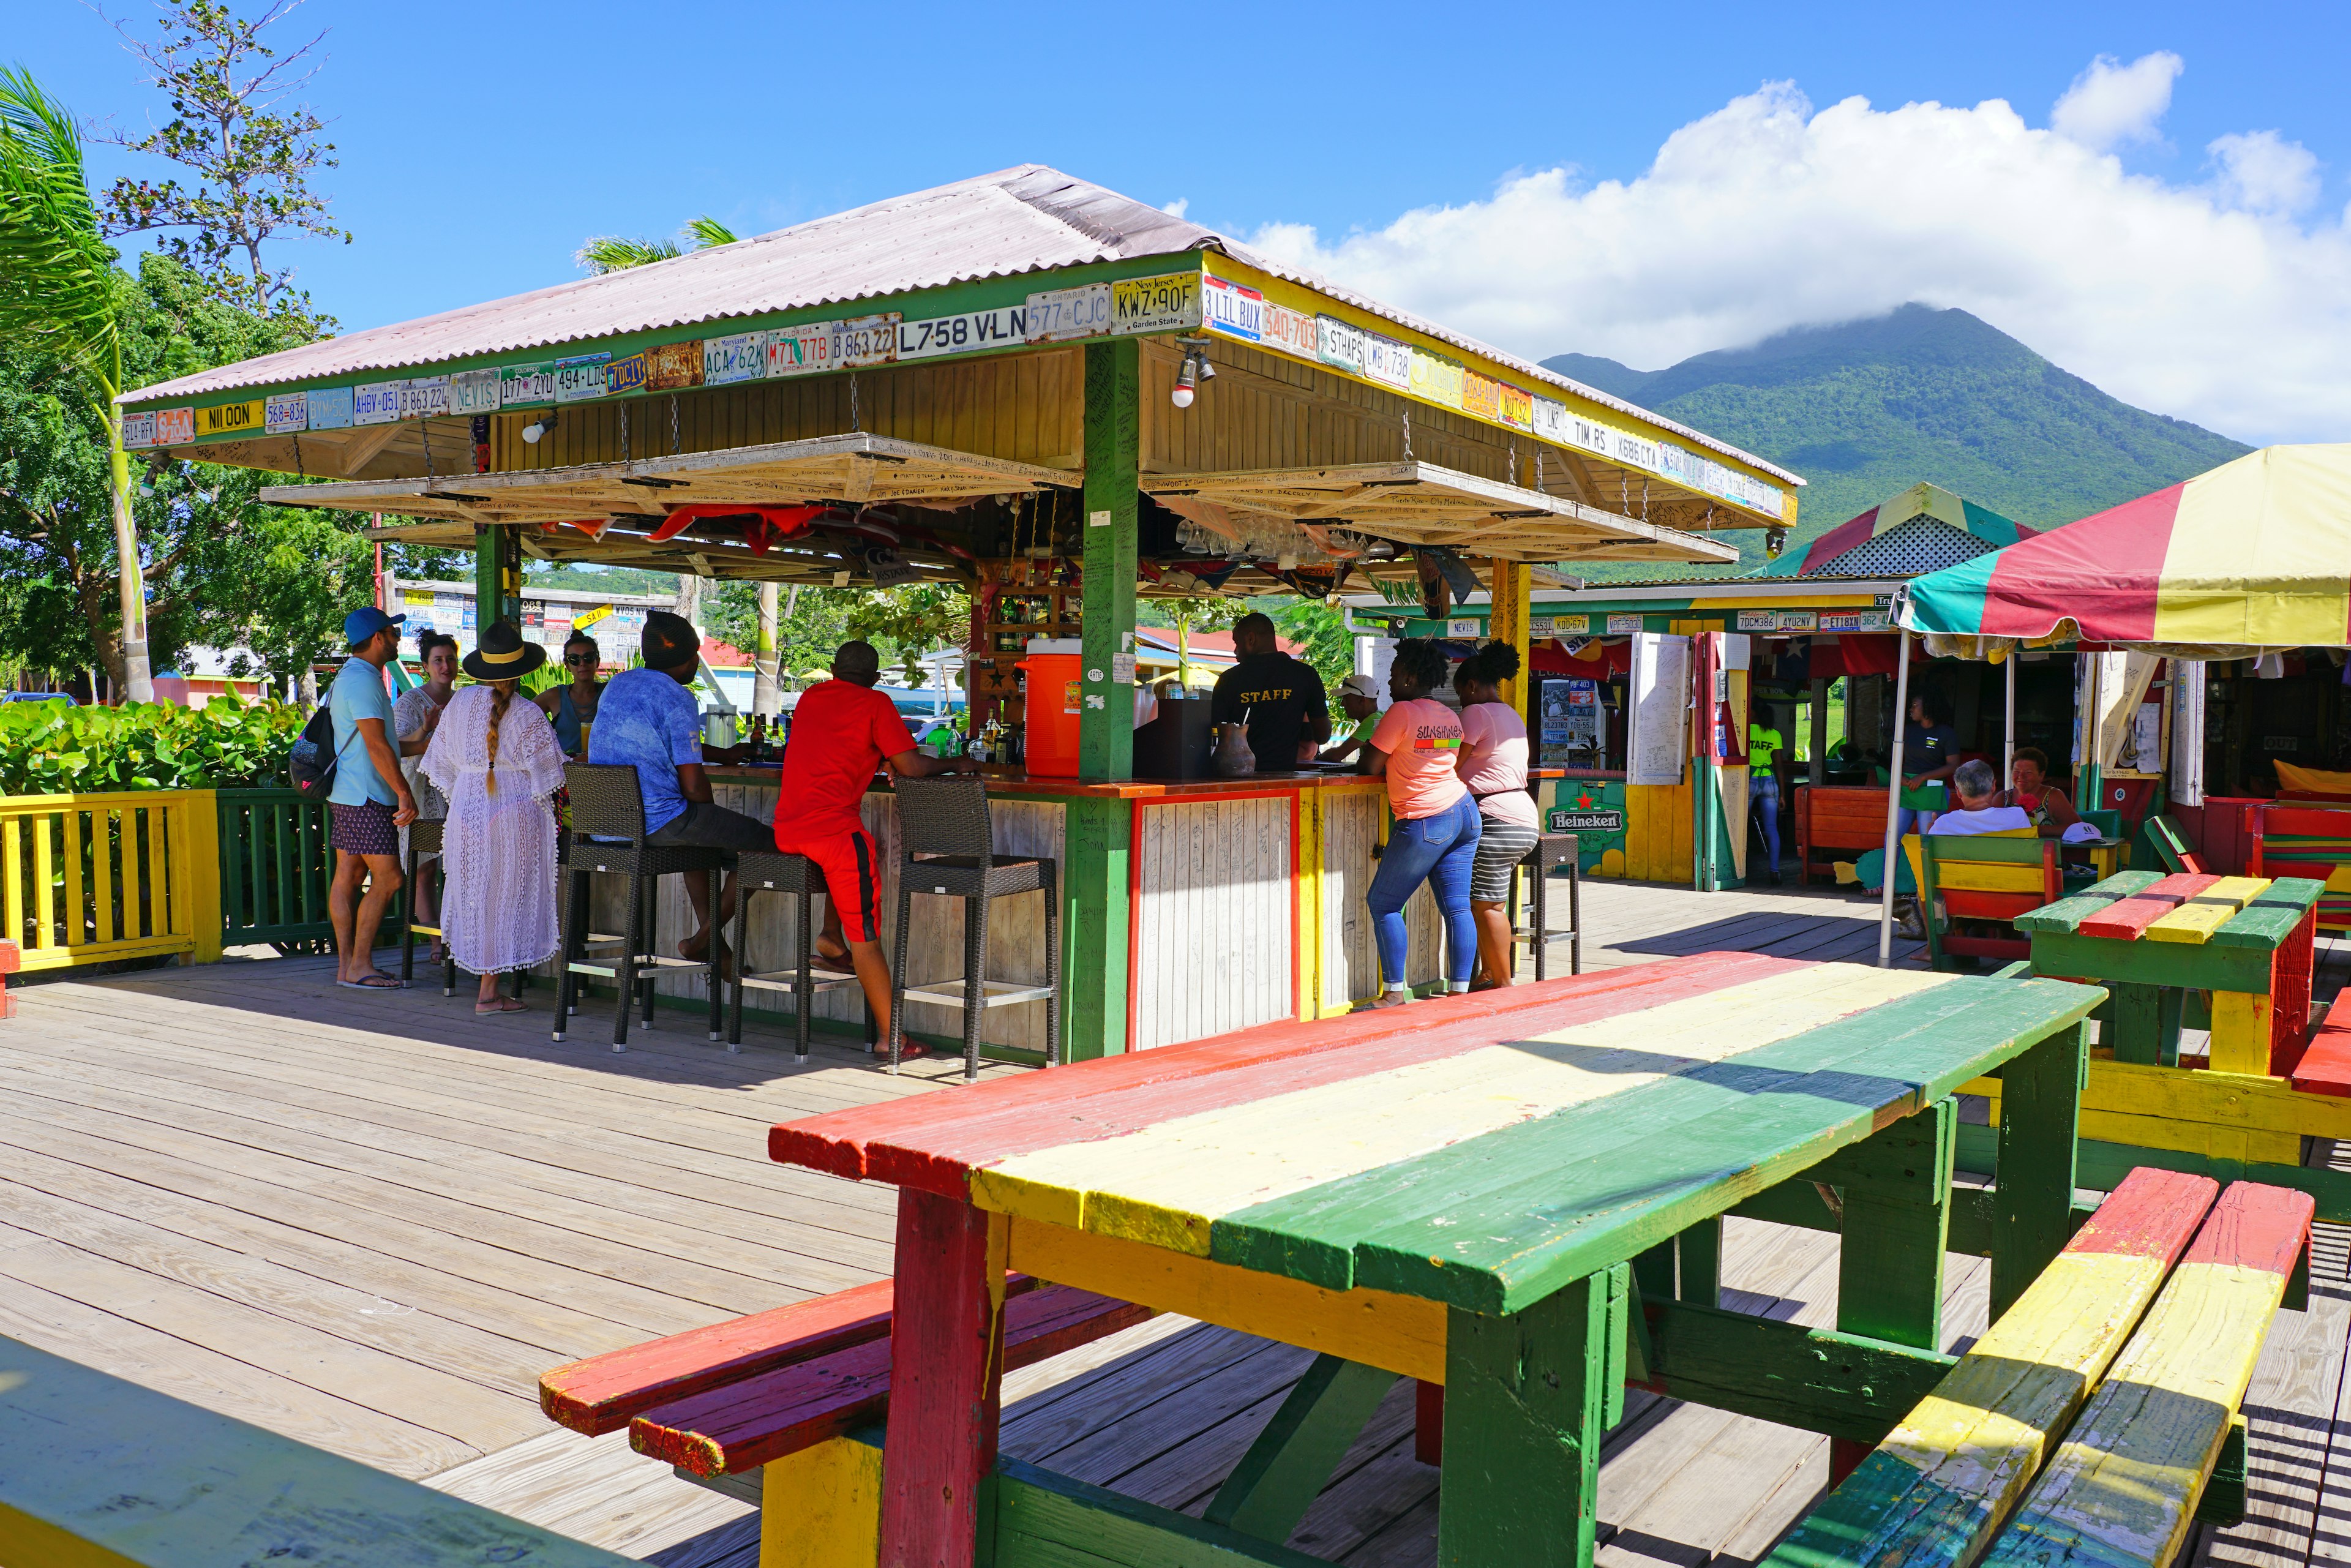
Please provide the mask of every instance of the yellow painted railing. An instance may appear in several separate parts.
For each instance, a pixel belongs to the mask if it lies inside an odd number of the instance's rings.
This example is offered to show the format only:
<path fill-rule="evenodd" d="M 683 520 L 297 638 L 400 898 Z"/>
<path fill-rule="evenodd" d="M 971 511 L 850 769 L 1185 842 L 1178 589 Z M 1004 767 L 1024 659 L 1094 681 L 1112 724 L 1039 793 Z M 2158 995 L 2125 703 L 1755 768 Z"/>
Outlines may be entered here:
<path fill-rule="evenodd" d="M 222 946 L 216 807 L 210 790 L 159 790 L 0 798 L 0 935 L 18 941 L 26 971 L 128 958 L 184 954 L 192 963 L 216 960 Z"/>

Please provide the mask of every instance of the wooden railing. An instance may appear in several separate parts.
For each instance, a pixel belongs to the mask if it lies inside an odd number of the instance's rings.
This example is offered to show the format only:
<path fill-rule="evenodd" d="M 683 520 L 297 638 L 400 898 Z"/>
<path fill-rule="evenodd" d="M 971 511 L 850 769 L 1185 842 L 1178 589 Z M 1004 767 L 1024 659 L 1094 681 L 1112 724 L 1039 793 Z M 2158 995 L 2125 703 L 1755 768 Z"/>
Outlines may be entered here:
<path fill-rule="evenodd" d="M 224 946 L 270 943 L 287 949 L 331 950 L 332 936 L 327 901 L 333 857 L 329 845 L 325 806 L 307 800 L 290 787 L 216 790 L 218 844 L 219 925 Z"/>
<path fill-rule="evenodd" d="M 6 935 L 21 944 L 24 969 L 35 971 L 112 960 L 184 954 L 192 963 L 215 960 L 221 952 L 216 832 L 211 791 L 149 791 L 0 798 L 0 913 Z"/>

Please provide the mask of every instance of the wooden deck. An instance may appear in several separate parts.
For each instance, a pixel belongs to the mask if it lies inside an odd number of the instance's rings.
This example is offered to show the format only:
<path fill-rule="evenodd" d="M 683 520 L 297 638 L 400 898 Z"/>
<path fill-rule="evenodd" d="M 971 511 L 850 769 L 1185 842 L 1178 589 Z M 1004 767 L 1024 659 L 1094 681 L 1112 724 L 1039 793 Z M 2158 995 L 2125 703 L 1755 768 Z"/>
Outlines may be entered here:
<path fill-rule="evenodd" d="M 591 1441 L 549 1427 L 536 1408 L 536 1375 L 554 1363 L 886 1274 L 895 1195 L 768 1163 L 762 1134 L 778 1119 L 939 1088 L 960 1064 L 883 1076 L 837 1036 L 798 1069 L 777 1031 L 755 1031 L 739 1057 L 705 1042 L 699 1019 L 670 1015 L 615 1057 L 592 1026 L 551 1047 L 545 1012 L 476 1019 L 467 996 L 338 990 L 325 960 L 281 959 L 26 986 L 0 1052 L 0 1333 L 624 1552 L 666 1564 L 752 1568 L 757 1521 L 749 1502 L 684 1481 L 612 1437 Z M 1152 1500 L 1198 1511 L 1303 1367 L 1305 1353 L 1180 1319 L 1161 1319 L 1007 1379 L 1004 1451 Z M 1812 1503 L 1826 1479 L 1826 1439 L 1637 1394 L 1604 1454 L 1601 1560 L 1614 1568 L 1752 1563 Z M 2351 1560 L 2351 1395 L 2343 1375 L 2351 1324 L 2351 1233 L 2323 1226 L 2308 1312 L 2281 1314 L 2252 1388 L 2254 1518 L 2238 1530 L 2199 1533 L 2196 1561 L 2260 1568 Z M 1875 904 L 1826 893 L 1771 890 L 1709 895 L 1641 884 L 1586 883 L 1587 968 L 1720 948 L 1867 962 L 1876 952 Z M 1363 1568 L 1432 1563 L 1438 1473 L 1412 1458 L 1409 1394 L 1400 1387 L 1351 1452 L 1291 1544 Z M 1725 1247 L 1729 1304 L 1812 1323 L 1833 1322 L 1836 1268 L 1832 1238 L 1732 1220 Z M 1980 1260 L 1952 1258 L 1946 1328 L 1955 1345 L 1982 1330 L 1986 1279 Z M 2338 941 L 2322 948 L 2322 993 L 2340 988 L 2351 953 Z"/>

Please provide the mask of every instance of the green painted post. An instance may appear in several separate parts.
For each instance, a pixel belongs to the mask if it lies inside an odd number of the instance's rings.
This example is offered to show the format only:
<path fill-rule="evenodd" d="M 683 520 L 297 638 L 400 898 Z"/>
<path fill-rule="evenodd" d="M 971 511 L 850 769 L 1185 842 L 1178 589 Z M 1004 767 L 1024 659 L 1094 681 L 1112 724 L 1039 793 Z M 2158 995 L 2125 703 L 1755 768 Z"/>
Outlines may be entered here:
<path fill-rule="evenodd" d="M 1132 777 L 1133 657 L 1137 559 L 1140 373 L 1138 346 L 1132 339 L 1092 343 L 1086 349 L 1084 393 L 1086 475 L 1081 542 L 1084 664 L 1081 673 L 1080 778 L 1095 783 Z M 1131 807 L 1125 800 L 1071 798 L 1065 817 L 1065 1060 L 1078 1061 L 1118 1053 L 1126 1048 Z"/>
<path fill-rule="evenodd" d="M 1444 1427 L 1445 1483 L 1438 1524 L 1439 1563 L 1446 1568 L 1589 1568 L 1593 1552 L 1599 1459 L 1611 1379 L 1621 1384 L 1621 1367 L 1610 1365 L 1609 1271 L 1565 1287 L 1520 1313 L 1496 1319 L 1455 1309 L 1448 1311 Z"/>
<path fill-rule="evenodd" d="M 511 619 L 517 627 L 521 624 L 519 537 L 514 528 L 477 525 L 475 535 L 475 578 L 476 635 L 498 618 Z"/>
<path fill-rule="evenodd" d="M 1710 1308 L 1719 1307 L 1723 1227 L 1719 1217 L 1692 1224 L 1677 1239 L 1678 1271 L 1678 1300 Z"/>
<path fill-rule="evenodd" d="M 2177 988 L 2132 983 L 2109 984 L 2112 1033 L 2101 1039 L 2113 1047 L 2116 1061 L 2149 1065 L 2178 1066 L 2184 991 Z"/>
<path fill-rule="evenodd" d="M 1279 1545 L 1288 1539 L 1397 1379 L 1397 1375 L 1325 1354 L 1312 1363 L 1204 1511 L 1206 1520 Z"/>
<path fill-rule="evenodd" d="M 1996 1322 L 2071 1238 L 2073 1193 L 2075 1186 L 2079 1101 L 2088 1052 L 2087 1023 L 2064 1028 L 2008 1062 L 2002 1070 L 2001 1124 L 1999 1131 L 1989 1320 Z"/>
<path fill-rule="evenodd" d="M 1842 1188 L 1837 1332 L 1929 1351 L 1940 1350 L 1940 1319 L 1957 1121 L 1957 1103 L 1947 1098 L 1834 1155 L 1811 1174 Z M 1866 1458 L 1872 1445 L 1847 1438 L 1831 1438 L 1830 1484 L 1836 1485 Z"/>

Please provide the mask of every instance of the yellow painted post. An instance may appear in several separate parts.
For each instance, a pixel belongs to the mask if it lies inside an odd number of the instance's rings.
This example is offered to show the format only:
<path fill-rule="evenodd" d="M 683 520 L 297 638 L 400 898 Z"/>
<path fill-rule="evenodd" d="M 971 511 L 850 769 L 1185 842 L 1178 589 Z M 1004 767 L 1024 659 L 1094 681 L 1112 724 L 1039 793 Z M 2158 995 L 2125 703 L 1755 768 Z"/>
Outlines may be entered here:
<path fill-rule="evenodd" d="M 174 933 L 191 936 L 193 946 L 183 961 L 191 964 L 215 963 L 222 956 L 224 930 L 216 794 L 212 790 L 184 791 L 172 808 L 183 825 L 171 839 L 177 856 L 175 875 L 171 879 L 174 898 Z M 160 909 L 162 891 L 158 887 L 154 898 Z"/>
<path fill-rule="evenodd" d="M 131 934 L 157 937 L 174 932 L 167 898 L 169 887 L 167 842 L 170 809 L 167 803 L 144 806 L 138 814 L 146 821 L 147 844 L 145 864 L 148 917 L 147 930 Z"/>
<path fill-rule="evenodd" d="M 2210 1065 L 2213 1071 L 2266 1076 L 2269 1071 L 2272 1000 L 2271 995 L 2215 991 L 2212 999 Z"/>
<path fill-rule="evenodd" d="M 1523 696 L 1531 685 L 1524 674 L 1531 655 L 1530 626 L 1531 578 L 1528 568 L 1522 563 L 1494 558 L 1490 562 L 1492 612 L 1489 625 L 1491 639 L 1510 643 L 1519 653 L 1521 676 L 1502 684 L 1499 695 L 1504 704 L 1525 714 Z"/>
<path fill-rule="evenodd" d="M 24 823 L 16 816 L 0 814 L 0 877 L 5 877 L 5 887 L 0 887 L 0 912 L 5 912 L 5 934 L 8 940 L 22 942 L 25 932 L 23 845 Z"/>
<path fill-rule="evenodd" d="M 120 813 L 110 808 L 96 807 L 90 813 L 91 899 L 93 914 L 93 943 L 102 945 L 113 943 L 118 936 L 113 901 L 113 886 L 116 863 L 113 847 Z"/>
<path fill-rule="evenodd" d="M 1296 969 L 1293 978 L 1296 1017 L 1302 1022 L 1321 1017 L 1322 991 L 1321 962 L 1322 838 L 1319 789 L 1304 788 L 1297 790 L 1293 877 Z"/>
<path fill-rule="evenodd" d="M 759 1568 L 874 1568 L 878 1561 L 882 1448 L 844 1436 L 769 1462 L 763 1469 Z"/>
<path fill-rule="evenodd" d="M 50 832 L 50 812 L 43 809 L 29 815 L 35 843 L 33 896 L 37 924 L 34 949 L 44 952 L 55 948 L 57 939 L 57 895 L 53 890 L 54 863 Z"/>

